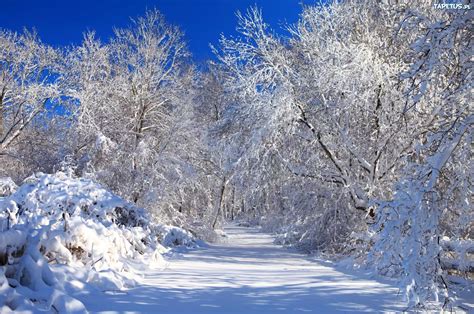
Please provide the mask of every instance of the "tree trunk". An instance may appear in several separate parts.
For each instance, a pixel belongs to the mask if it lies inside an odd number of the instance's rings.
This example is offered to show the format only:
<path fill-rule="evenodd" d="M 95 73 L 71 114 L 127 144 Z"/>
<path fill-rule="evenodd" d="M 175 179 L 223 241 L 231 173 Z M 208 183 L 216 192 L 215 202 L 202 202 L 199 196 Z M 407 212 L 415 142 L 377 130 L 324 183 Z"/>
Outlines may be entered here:
<path fill-rule="evenodd" d="M 217 225 L 218 219 L 221 214 L 223 205 L 224 195 L 226 183 L 226 179 L 224 175 L 223 179 L 219 195 L 219 198 L 218 205 L 216 214 L 212 227 L 214 230 L 216 226 Z"/>
<path fill-rule="evenodd" d="M 233 222 L 234 218 L 234 214 L 235 200 L 235 187 L 233 187 L 232 190 L 232 194 L 231 211 L 231 219 Z"/>
<path fill-rule="evenodd" d="M 4 132 L 4 99 L 6 91 L 6 87 L 4 87 L 0 95 L 0 141 L 2 140 Z"/>

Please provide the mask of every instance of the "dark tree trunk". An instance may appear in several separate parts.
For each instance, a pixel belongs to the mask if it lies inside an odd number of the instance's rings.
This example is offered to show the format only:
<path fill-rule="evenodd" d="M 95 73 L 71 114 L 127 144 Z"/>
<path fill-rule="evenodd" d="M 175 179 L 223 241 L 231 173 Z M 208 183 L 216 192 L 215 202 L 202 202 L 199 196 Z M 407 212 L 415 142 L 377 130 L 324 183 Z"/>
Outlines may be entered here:
<path fill-rule="evenodd" d="M 234 218 L 234 214 L 235 200 L 235 187 L 233 187 L 232 191 L 232 195 L 231 212 L 231 219 L 233 222 Z"/>
<path fill-rule="evenodd" d="M 3 137 L 4 129 L 4 122 L 3 118 L 4 114 L 4 106 L 3 102 L 5 94 L 5 88 L 3 88 L 2 92 L 0 95 L 0 143 Z"/>
<path fill-rule="evenodd" d="M 221 214 L 223 205 L 224 195 L 226 182 L 226 178 L 224 176 L 222 182 L 220 191 L 219 195 L 219 199 L 218 206 L 215 218 L 213 223 L 212 227 L 214 230 L 217 224 L 218 220 L 218 219 Z"/>

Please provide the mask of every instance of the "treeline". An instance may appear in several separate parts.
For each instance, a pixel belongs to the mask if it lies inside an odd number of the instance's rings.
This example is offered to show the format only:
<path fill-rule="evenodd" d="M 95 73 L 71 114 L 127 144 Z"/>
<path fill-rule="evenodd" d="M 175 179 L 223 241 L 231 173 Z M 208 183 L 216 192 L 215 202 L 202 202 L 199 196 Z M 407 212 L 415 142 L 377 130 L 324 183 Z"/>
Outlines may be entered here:
<path fill-rule="evenodd" d="M 282 242 L 307 251 L 318 251 L 334 256 L 353 256 L 358 262 L 373 265 L 381 274 L 400 277 L 413 306 L 421 306 L 434 299 L 448 300 L 449 274 L 472 276 L 473 211 L 472 206 L 472 61 L 472 10 L 440 10 L 429 1 L 345 1 L 304 7 L 298 22 L 286 29 L 287 36 L 276 34 L 264 21 L 260 9 L 252 8 L 245 14 L 238 14 L 238 37 L 222 37 L 215 58 L 203 72 L 195 69 L 180 29 L 166 23 L 159 11 L 150 11 L 127 29 L 119 29 L 107 44 L 87 33 L 81 46 L 58 50 L 42 43 L 34 33 L 17 34 L 5 30 L 0 32 L 0 175 L 20 180 L 34 172 L 69 171 L 72 175 L 91 178 L 150 211 L 159 220 L 176 224 L 196 232 L 216 228 L 223 218 L 250 220 L 278 233 Z"/>

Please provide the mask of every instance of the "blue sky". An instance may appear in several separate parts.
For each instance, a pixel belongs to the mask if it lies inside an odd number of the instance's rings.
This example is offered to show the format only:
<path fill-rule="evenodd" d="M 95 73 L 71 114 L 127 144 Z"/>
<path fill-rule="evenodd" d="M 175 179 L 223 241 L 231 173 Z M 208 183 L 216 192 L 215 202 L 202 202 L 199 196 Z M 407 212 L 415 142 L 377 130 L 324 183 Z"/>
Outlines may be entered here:
<path fill-rule="evenodd" d="M 1 0 L 0 17 L 0 27 L 20 32 L 24 27 L 36 29 L 40 37 L 44 42 L 54 45 L 80 44 L 84 31 L 95 30 L 101 39 L 106 40 L 111 36 L 113 27 L 126 27 L 130 22 L 130 17 L 135 17 L 143 14 L 147 8 L 158 8 L 166 17 L 169 22 L 180 26 L 185 32 L 190 49 L 196 61 L 202 61 L 213 56 L 209 48 L 209 43 L 217 43 L 220 33 L 233 34 L 236 26 L 235 12 L 239 10 L 243 11 L 251 5 L 256 4 L 263 9 L 265 20 L 277 30 L 282 24 L 295 22 L 301 10 L 301 3 L 312 4 L 315 0 L 131 0 L 127 1 L 99 0 Z"/>

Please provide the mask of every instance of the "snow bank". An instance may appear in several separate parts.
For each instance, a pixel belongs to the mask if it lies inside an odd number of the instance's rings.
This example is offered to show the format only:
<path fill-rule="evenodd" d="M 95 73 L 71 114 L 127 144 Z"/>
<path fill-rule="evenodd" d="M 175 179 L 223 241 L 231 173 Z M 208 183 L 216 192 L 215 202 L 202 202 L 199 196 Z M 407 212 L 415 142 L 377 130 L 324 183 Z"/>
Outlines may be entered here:
<path fill-rule="evenodd" d="M 60 172 L 54 175 L 49 175 L 40 173 L 28 178 L 13 194 L 0 199 L 0 288 L 1 292 L 0 305 L 1 312 L 9 309 L 18 311 L 32 307 L 56 310 L 60 312 L 85 312 L 84 305 L 64 293 L 64 283 L 57 279 L 50 268 L 51 264 L 66 264 L 77 269 L 86 270 L 87 274 L 81 279 L 102 289 L 121 289 L 132 284 L 137 267 L 164 266 L 162 255 L 167 249 L 159 243 L 160 239 L 165 246 L 183 245 L 193 246 L 195 241 L 190 233 L 178 227 L 153 224 L 145 210 L 127 202 L 91 180 L 70 177 L 64 173 Z"/>

